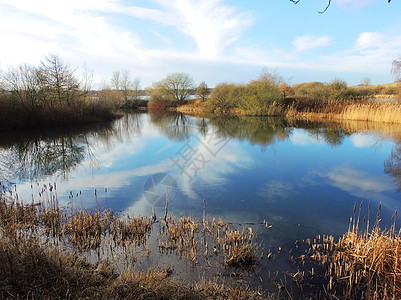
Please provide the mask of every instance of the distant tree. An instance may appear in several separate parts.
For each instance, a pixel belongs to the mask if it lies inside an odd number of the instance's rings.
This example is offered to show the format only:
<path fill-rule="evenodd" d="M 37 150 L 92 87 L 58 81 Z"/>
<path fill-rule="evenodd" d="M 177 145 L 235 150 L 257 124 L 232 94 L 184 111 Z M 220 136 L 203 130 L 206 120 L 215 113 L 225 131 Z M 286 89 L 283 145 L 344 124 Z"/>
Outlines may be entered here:
<path fill-rule="evenodd" d="M 130 96 L 132 89 L 132 83 L 130 74 L 128 70 L 124 69 L 121 72 L 121 76 L 120 85 L 122 96 L 125 102 L 126 103 L 127 103 L 131 95 Z"/>
<path fill-rule="evenodd" d="M 361 80 L 360 85 L 363 86 L 367 86 L 371 85 L 371 79 L 367 77 L 365 77 Z"/>
<path fill-rule="evenodd" d="M 94 74 L 93 70 L 88 70 L 85 64 L 81 77 L 81 90 L 86 94 L 87 94 L 91 91 L 93 82 L 94 80 Z"/>
<path fill-rule="evenodd" d="M 132 82 L 132 95 L 134 100 L 138 100 L 140 95 L 140 90 L 141 86 L 140 84 L 140 80 L 139 78 L 135 78 Z"/>
<path fill-rule="evenodd" d="M 42 91 L 43 86 L 42 85 L 39 78 L 39 69 L 33 66 L 25 64 L 16 68 L 10 68 L 8 72 L 3 75 L 4 84 L 4 88 L 11 92 L 15 100 L 19 102 L 23 105 L 28 105 L 34 108 L 38 105 L 41 99 Z"/>
<path fill-rule="evenodd" d="M 56 103 L 61 103 L 66 102 L 69 107 L 73 103 L 79 95 L 79 81 L 75 75 L 75 70 L 71 69 L 69 65 L 62 60 L 57 54 L 49 54 L 41 63 L 42 65 L 39 74 L 40 79 L 46 88 L 47 90 L 46 94 L 49 98 L 50 105 L 52 106 Z"/>
<path fill-rule="evenodd" d="M 152 86 L 147 88 L 146 93 L 149 97 L 149 101 L 148 106 L 151 110 L 165 110 L 169 109 L 172 105 L 171 97 L 170 99 L 168 96 L 165 92 L 161 82 L 156 82 L 152 84 Z"/>
<path fill-rule="evenodd" d="M 191 76 L 187 73 L 183 73 L 177 72 L 179 73 L 174 73 L 167 75 L 167 77 L 161 81 L 159 86 L 162 90 L 163 94 L 172 100 L 177 102 L 180 106 L 184 100 L 188 99 L 195 86 L 194 82 Z"/>
<path fill-rule="evenodd" d="M 196 90 L 195 95 L 199 97 L 204 101 L 208 94 L 208 87 L 205 81 L 202 81 L 199 85 Z"/>
<path fill-rule="evenodd" d="M 395 79 L 395 81 L 401 81 L 401 58 L 393 60 L 392 64 L 392 68 L 391 72 Z"/>
<path fill-rule="evenodd" d="M 140 82 L 139 78 L 132 79 L 130 72 L 126 69 L 122 69 L 121 71 L 119 70 L 113 72 L 111 80 L 111 87 L 114 92 L 114 96 L 115 100 L 122 101 L 127 105 L 128 100 L 132 99 L 133 100 L 137 100 L 139 96 Z"/>

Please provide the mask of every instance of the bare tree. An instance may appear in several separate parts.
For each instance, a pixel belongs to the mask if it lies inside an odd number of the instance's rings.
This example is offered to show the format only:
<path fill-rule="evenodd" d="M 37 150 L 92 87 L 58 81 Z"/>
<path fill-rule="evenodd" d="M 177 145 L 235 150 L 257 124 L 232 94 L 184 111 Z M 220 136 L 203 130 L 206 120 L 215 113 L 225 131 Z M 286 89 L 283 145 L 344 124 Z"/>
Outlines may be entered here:
<path fill-rule="evenodd" d="M 120 91 L 121 87 L 121 80 L 120 71 L 118 70 L 119 71 L 114 71 L 112 75 L 111 84 L 112 89 L 117 90 L 115 91 Z"/>
<path fill-rule="evenodd" d="M 371 79 L 369 77 L 365 77 L 361 80 L 360 85 L 363 86 L 367 86 L 371 85 Z"/>
<path fill-rule="evenodd" d="M 39 79 L 39 71 L 36 67 L 25 64 L 17 68 L 10 68 L 9 70 L 3 77 L 5 88 L 10 91 L 19 102 L 23 105 L 30 105 L 33 109 L 37 106 L 41 98 L 42 87 L 41 83 Z"/>
<path fill-rule="evenodd" d="M 51 54 L 46 56 L 44 61 L 42 61 L 42 66 L 39 74 L 40 79 L 47 89 L 48 91 L 46 94 L 50 96 L 49 102 L 52 107 L 56 103 L 61 103 L 66 102 L 69 107 L 79 95 L 79 80 L 75 76 L 75 70 L 71 69 L 69 65 L 62 60 L 57 54 Z"/>
<path fill-rule="evenodd" d="M 199 96 L 202 100 L 203 101 L 204 101 L 208 94 L 208 87 L 205 81 L 202 81 L 199 85 L 196 90 L 195 95 Z"/>
<path fill-rule="evenodd" d="M 392 68 L 391 72 L 395 79 L 395 81 L 401 81 L 401 58 L 393 60 L 392 64 Z"/>
<path fill-rule="evenodd" d="M 167 75 L 167 77 L 161 81 L 161 87 L 164 93 L 164 94 L 173 100 L 177 101 L 180 106 L 184 100 L 188 99 L 195 86 L 194 82 L 192 78 L 189 74 L 185 73 L 174 73 Z"/>
<path fill-rule="evenodd" d="M 128 70 L 124 69 L 121 72 L 120 85 L 121 91 L 125 102 L 127 102 L 131 95 L 130 95 L 132 88 L 132 83 L 130 74 Z"/>
<path fill-rule="evenodd" d="M 93 82 L 94 80 L 94 74 L 93 70 L 88 70 L 85 64 L 84 69 L 82 74 L 81 85 L 81 89 L 84 93 L 88 93 L 91 91 Z"/>
<path fill-rule="evenodd" d="M 140 88 L 141 88 L 140 84 L 140 80 L 138 77 L 134 79 L 132 83 L 132 91 L 134 100 L 138 100 L 140 95 Z"/>

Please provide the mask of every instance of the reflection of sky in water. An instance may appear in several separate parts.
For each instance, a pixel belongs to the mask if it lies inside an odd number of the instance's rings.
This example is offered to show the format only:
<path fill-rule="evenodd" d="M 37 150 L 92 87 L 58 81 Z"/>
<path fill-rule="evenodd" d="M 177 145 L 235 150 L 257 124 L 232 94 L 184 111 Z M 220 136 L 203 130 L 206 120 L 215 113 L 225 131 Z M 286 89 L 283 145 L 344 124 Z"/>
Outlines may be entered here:
<path fill-rule="evenodd" d="M 371 203 L 374 211 L 381 201 L 387 215 L 399 207 L 399 194 L 391 176 L 383 172 L 383 163 L 388 157 L 393 145 L 391 140 L 381 138 L 373 134 L 361 133 L 348 135 L 335 145 L 328 144 L 320 132 L 297 128 L 293 129 L 287 138 L 274 139 L 271 144 L 262 146 L 242 138 L 220 138 L 220 145 L 212 142 L 218 135 L 212 125 L 208 126 L 204 135 L 197 133 L 197 128 L 188 128 L 191 134 L 189 139 L 176 141 L 165 136 L 162 131 L 164 125 L 157 126 L 150 121 L 150 116 L 145 114 L 140 116 L 140 134 L 134 130 L 106 143 L 90 139 L 92 159 L 88 159 L 68 174 L 67 179 L 57 178 L 57 190 L 60 201 L 68 202 L 69 191 L 83 193 L 75 201 L 89 207 L 96 204 L 93 189 L 97 189 L 98 201 L 104 206 L 107 197 L 107 205 L 114 210 L 140 215 L 152 215 L 152 209 L 143 194 L 144 182 L 154 173 L 165 173 L 171 175 L 178 183 L 178 195 L 169 202 L 170 212 L 177 215 L 187 214 L 201 219 L 204 199 L 206 199 L 206 213 L 213 217 L 221 217 L 232 222 L 262 222 L 267 219 L 275 229 L 268 238 L 271 244 L 320 234 L 339 234 L 346 231 L 354 203 Z M 196 174 L 188 167 L 184 173 L 171 159 L 183 161 L 182 150 L 197 151 L 199 169 Z M 31 195 L 30 182 L 18 186 L 20 194 Z M 156 208 L 156 214 L 164 214 L 164 208 Z M 56 180 L 50 177 L 42 182 L 52 182 Z"/>

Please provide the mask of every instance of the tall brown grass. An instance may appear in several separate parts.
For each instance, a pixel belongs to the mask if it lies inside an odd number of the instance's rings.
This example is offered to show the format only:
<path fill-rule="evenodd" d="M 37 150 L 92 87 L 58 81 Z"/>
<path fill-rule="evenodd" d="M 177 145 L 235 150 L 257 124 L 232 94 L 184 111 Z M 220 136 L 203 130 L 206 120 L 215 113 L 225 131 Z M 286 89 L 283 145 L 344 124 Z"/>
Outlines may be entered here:
<path fill-rule="evenodd" d="M 354 103 L 346 107 L 342 113 L 342 119 L 352 120 L 371 121 L 377 122 L 394 123 L 401 124 L 401 104 L 396 102 L 384 101 L 364 101 L 360 103 Z"/>
<path fill-rule="evenodd" d="M 361 216 L 362 205 L 361 203 L 359 210 L 358 216 L 356 216 L 356 207 L 354 207 L 354 215 L 351 221 L 348 232 L 341 237 L 338 242 L 334 242 L 334 238 L 331 236 L 318 237 L 317 241 L 312 245 L 313 253 L 312 258 L 324 265 L 326 271 L 325 275 L 328 280 L 327 289 L 331 295 L 347 299 L 401 299 L 401 233 L 396 231 L 395 221 L 397 216 L 397 210 L 392 218 L 393 223 L 389 228 L 381 229 L 380 224 L 381 224 L 380 213 L 381 205 L 374 221 L 372 222 L 368 219 L 360 220 Z M 370 214 L 370 203 L 368 209 L 368 217 Z M 369 227 L 373 224 L 373 228 Z"/>
<path fill-rule="evenodd" d="M 339 121 L 343 120 L 360 121 L 369 121 L 386 123 L 401 124 L 401 104 L 397 102 L 387 101 L 361 100 L 356 101 L 352 100 L 347 101 L 337 100 L 324 100 L 304 98 L 300 98 L 291 101 L 291 104 L 289 104 L 285 114 L 287 118 L 293 119 L 322 120 L 332 120 Z"/>
<path fill-rule="evenodd" d="M 20 199 L 16 189 L 10 190 L 0 184 L 0 299 L 82 299 L 86 297 L 99 299 L 263 299 L 261 292 L 243 287 L 232 287 L 217 284 L 217 281 L 205 281 L 197 284 L 179 283 L 168 278 L 172 272 L 164 268 L 160 270 L 151 267 L 142 271 L 135 271 L 135 248 L 143 248 L 154 227 L 159 224 L 158 243 L 160 254 L 168 251 L 195 263 L 203 257 L 207 259 L 213 257 L 229 268 L 249 268 L 255 263 L 257 253 L 252 230 L 242 231 L 234 230 L 220 220 L 209 220 L 205 217 L 202 222 L 197 222 L 191 217 L 174 218 L 169 216 L 159 220 L 153 217 L 120 216 L 98 206 L 94 210 L 78 209 L 73 205 L 74 194 L 70 195 L 71 205 L 68 209 L 59 205 L 55 185 L 44 185 L 41 191 L 42 199 L 26 203 Z M 147 257 L 151 252 L 148 247 Z"/>

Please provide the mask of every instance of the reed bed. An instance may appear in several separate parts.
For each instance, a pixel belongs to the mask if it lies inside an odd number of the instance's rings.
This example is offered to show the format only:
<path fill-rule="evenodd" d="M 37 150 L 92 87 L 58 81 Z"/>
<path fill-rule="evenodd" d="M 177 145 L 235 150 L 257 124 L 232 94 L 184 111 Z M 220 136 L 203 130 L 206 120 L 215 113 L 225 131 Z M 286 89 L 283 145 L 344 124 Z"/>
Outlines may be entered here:
<path fill-rule="evenodd" d="M 72 192 L 70 196 L 70 207 L 59 207 L 55 185 L 44 185 L 40 192 L 40 199 L 27 203 L 20 200 L 17 191 L 0 186 L 0 292 L 1 299 L 78 299 L 88 297 L 106 299 L 214 299 L 218 298 L 231 299 L 262 299 L 261 293 L 243 287 L 231 288 L 213 281 L 200 284 L 184 284 L 168 279 L 173 270 L 151 268 L 140 271 L 134 268 L 137 254 L 146 247 L 150 247 L 146 240 L 159 223 L 158 244 L 159 253 L 175 253 L 193 263 L 210 259 L 209 264 L 215 262 L 228 268 L 248 268 L 255 264 L 257 253 L 252 230 L 240 231 L 231 228 L 221 220 L 209 220 L 205 217 L 202 222 L 196 221 L 191 217 L 175 218 L 166 214 L 165 218 L 121 216 L 98 206 L 92 210 L 74 208 Z M 151 251 L 147 248 L 148 258 Z"/>
<path fill-rule="evenodd" d="M 145 259 L 150 256 L 149 239 L 152 231 L 156 240 L 156 256 L 176 254 L 178 258 L 193 264 L 207 265 L 214 269 L 224 269 L 227 275 L 253 271 L 257 268 L 262 253 L 255 230 L 255 225 L 236 226 L 219 219 L 209 219 L 205 213 L 202 221 L 197 221 L 192 217 L 175 218 L 166 214 L 164 218 L 120 216 L 98 206 L 93 210 L 76 209 L 72 204 L 68 209 L 59 206 L 54 185 L 48 185 L 40 191 L 44 199 L 27 203 L 20 200 L 17 191 L 0 186 L 0 299 L 47 299 L 51 298 L 76 299 L 88 297 L 106 299 L 262 299 L 262 293 L 243 287 L 230 288 L 207 280 L 201 284 L 188 284 L 178 283 L 171 278 L 172 269 L 151 267 L 141 271 L 135 269 L 135 256 L 143 250 Z M 308 252 L 300 257 L 303 267 L 307 267 L 306 258 L 310 258 L 314 266 L 310 272 L 300 269 L 291 277 L 301 290 L 307 287 L 316 286 L 316 280 L 323 282 L 324 288 L 314 293 L 337 299 L 401 299 L 401 233 L 396 231 L 397 212 L 393 215 L 392 225 L 384 228 L 380 216 L 381 205 L 375 219 L 370 220 L 370 204 L 368 208 L 367 218 L 362 218 L 362 203 L 357 211 L 355 206 L 348 231 L 337 242 L 333 236 L 318 236 L 315 240 L 307 239 Z M 116 267 L 121 259 L 125 268 Z M 270 228 L 264 221 L 263 227 Z M 272 260 L 270 250 L 268 258 Z"/>
<path fill-rule="evenodd" d="M 395 222 L 397 215 L 397 210 L 392 218 L 393 223 L 389 228 L 381 229 L 380 206 L 373 226 L 370 230 L 370 203 L 368 207 L 368 219 L 364 219 L 360 222 L 362 203 L 359 208 L 358 216 L 355 215 L 356 206 L 354 209 L 354 215 L 351 221 L 349 230 L 336 243 L 333 236 L 319 236 L 311 245 L 312 254 L 311 258 L 316 261 L 324 267 L 327 280 L 327 289 L 331 295 L 345 299 L 401 299 L 401 236 L 400 232 L 396 232 Z"/>
<path fill-rule="evenodd" d="M 346 107 L 342 114 L 342 119 L 369 121 L 391 123 L 401 123 L 401 107 L 400 103 L 387 101 L 363 101 L 360 103 L 354 103 Z"/>
<path fill-rule="evenodd" d="M 200 223 L 196 223 L 192 217 L 182 217 L 177 220 L 171 217 L 161 223 L 159 242 L 158 248 L 162 251 L 177 251 L 179 255 L 188 258 L 192 263 L 197 263 L 201 255 L 207 260 L 211 257 L 222 257 L 223 264 L 228 268 L 252 269 L 256 264 L 256 257 L 260 255 L 260 247 L 256 242 L 256 237 L 251 227 L 246 230 L 233 229 L 227 224 L 220 219 L 214 219 L 210 220 L 206 218 Z"/>
<path fill-rule="evenodd" d="M 401 106 L 400 102 L 388 101 L 362 100 L 349 100 L 345 101 L 341 100 L 327 100 L 304 98 L 292 99 L 292 103 L 288 105 L 285 116 L 290 119 L 324 120 L 322 119 L 335 120 L 368 121 L 395 124 L 401 124 Z"/>

